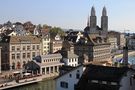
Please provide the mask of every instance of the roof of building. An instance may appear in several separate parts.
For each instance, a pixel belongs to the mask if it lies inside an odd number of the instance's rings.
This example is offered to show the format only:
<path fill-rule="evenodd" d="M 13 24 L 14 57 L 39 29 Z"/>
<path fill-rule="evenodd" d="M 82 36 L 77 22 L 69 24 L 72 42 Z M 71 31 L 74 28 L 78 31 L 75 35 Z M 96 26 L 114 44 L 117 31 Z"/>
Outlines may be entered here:
<path fill-rule="evenodd" d="M 78 55 L 75 54 L 69 51 L 68 51 L 66 55 L 63 55 L 64 58 L 78 58 Z"/>
<path fill-rule="evenodd" d="M 5 38 L 4 36 L 0 42 L 5 43 L 9 43 L 13 44 L 20 43 L 28 43 L 39 44 L 40 43 L 40 39 L 35 36 L 5 36 Z"/>
<path fill-rule="evenodd" d="M 104 85 L 100 83 L 94 84 L 96 83 L 91 82 L 91 80 L 103 81 L 110 82 L 114 82 L 119 83 L 121 79 L 123 76 L 124 75 L 125 75 L 128 70 L 128 68 L 126 67 L 119 67 L 121 68 L 115 67 L 103 66 L 91 65 L 87 65 L 87 66 L 84 73 L 83 74 L 77 86 L 78 89 L 76 90 L 118 90 L 118 86 L 117 88 L 118 85 L 113 85 L 115 86 L 111 85 L 107 85 L 109 84 Z M 87 82 L 90 81 L 90 83 Z"/>
<path fill-rule="evenodd" d="M 37 56 L 33 59 L 40 63 L 42 62 L 42 60 L 50 59 L 54 59 L 55 58 L 56 59 L 57 58 L 61 59 L 62 57 L 63 56 L 59 53 L 55 53 L 57 54 L 50 54 Z"/>
<path fill-rule="evenodd" d="M 109 81 L 114 82 L 112 81 L 116 82 L 120 81 L 120 80 L 124 73 L 126 73 L 126 72 L 128 68 L 125 67 L 121 68 L 114 67 L 104 66 L 90 65 L 88 67 L 88 76 L 89 80 L 96 80 Z"/>
<path fill-rule="evenodd" d="M 47 58 L 45 59 L 52 58 L 62 58 L 62 55 L 60 53 L 56 53 L 54 54 L 42 55 L 41 56 L 42 59 L 44 59 Z"/>
<path fill-rule="evenodd" d="M 65 35 L 64 40 L 73 41 L 71 42 L 76 43 L 77 39 L 78 36 L 66 36 Z"/>

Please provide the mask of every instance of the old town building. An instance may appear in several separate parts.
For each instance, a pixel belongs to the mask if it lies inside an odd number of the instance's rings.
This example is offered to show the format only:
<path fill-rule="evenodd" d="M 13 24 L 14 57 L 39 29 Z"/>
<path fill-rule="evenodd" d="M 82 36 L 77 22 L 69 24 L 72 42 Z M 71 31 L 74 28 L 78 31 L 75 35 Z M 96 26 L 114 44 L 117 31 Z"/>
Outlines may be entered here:
<path fill-rule="evenodd" d="M 59 75 L 59 67 L 63 65 L 64 64 L 60 62 L 62 58 L 62 55 L 59 53 L 55 54 L 51 54 L 45 55 L 40 55 L 34 58 L 34 60 L 33 60 L 26 65 L 28 69 L 29 70 L 33 72 L 35 75 L 37 73 L 50 77 Z"/>
<path fill-rule="evenodd" d="M 63 56 L 62 61 L 66 66 L 71 66 L 75 67 L 78 66 L 78 58 L 79 56 L 74 53 L 74 46 L 72 42 L 68 41 L 64 41 L 63 44 L 62 51 L 61 49 L 62 53 L 61 51 L 62 55 L 62 58 Z"/>
<path fill-rule="evenodd" d="M 61 50 L 62 46 L 62 42 L 63 42 L 60 36 L 60 35 L 57 34 L 54 39 L 51 39 L 50 46 L 50 52 L 53 53 L 57 52 L 57 51 Z"/>
<path fill-rule="evenodd" d="M 2 52 L 3 52 L 1 56 L 2 56 L 1 67 L 2 65 L 2 70 L 6 70 L 19 69 L 23 68 L 27 62 L 33 59 L 33 57 L 38 56 L 36 55 L 40 55 L 41 51 L 41 48 L 40 39 L 35 36 L 6 36 L 2 38 L 0 42 L 0 46 L 2 47 Z"/>
<path fill-rule="evenodd" d="M 101 23 L 101 29 L 98 25 L 97 27 L 97 21 L 96 16 L 95 9 L 93 6 L 91 9 L 91 14 L 90 18 L 88 18 L 87 26 L 84 30 L 84 37 L 80 38 L 81 39 L 77 42 L 79 43 L 74 44 L 75 52 L 79 57 L 79 61 L 80 63 L 84 63 L 85 58 L 84 55 L 88 57 L 88 62 L 92 62 L 92 63 L 105 65 L 109 63 L 107 62 L 110 62 L 111 57 L 110 46 L 110 42 L 109 44 L 107 36 L 108 30 L 108 18 L 106 8 L 104 7 L 102 12 Z"/>
<path fill-rule="evenodd" d="M 123 33 L 118 32 L 114 31 L 109 31 L 108 33 L 108 37 L 112 37 L 117 38 L 117 44 L 119 49 L 123 49 L 124 46 L 126 41 L 125 38 L 125 34 Z"/>

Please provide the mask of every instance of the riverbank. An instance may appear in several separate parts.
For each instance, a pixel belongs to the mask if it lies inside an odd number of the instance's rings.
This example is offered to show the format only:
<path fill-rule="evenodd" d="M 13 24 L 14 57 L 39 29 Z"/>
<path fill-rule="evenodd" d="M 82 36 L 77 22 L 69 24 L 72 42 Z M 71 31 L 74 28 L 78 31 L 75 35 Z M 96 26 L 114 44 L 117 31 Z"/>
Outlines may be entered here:
<path fill-rule="evenodd" d="M 22 79 L 17 82 L 14 80 L 13 81 L 0 84 L 0 90 L 7 89 L 9 89 L 19 87 L 25 85 L 27 85 L 40 82 L 43 81 L 44 81 L 55 78 L 57 75 L 58 77 L 58 73 L 54 74 L 48 75 L 43 75 L 35 77 L 28 78 L 24 79 Z"/>
<path fill-rule="evenodd" d="M 34 77 L 30 78 L 22 79 L 17 82 L 14 80 L 10 82 L 4 83 L 0 85 L 0 90 L 8 89 L 21 86 L 30 84 L 34 83 L 38 83 L 38 82 L 42 81 L 42 77 L 40 76 L 38 77 Z"/>
<path fill-rule="evenodd" d="M 123 54 L 117 54 L 119 55 L 115 55 L 113 59 L 120 58 L 124 57 L 123 56 Z M 130 56 L 135 55 L 135 51 L 130 51 L 129 53 L 128 51 L 128 56 Z"/>

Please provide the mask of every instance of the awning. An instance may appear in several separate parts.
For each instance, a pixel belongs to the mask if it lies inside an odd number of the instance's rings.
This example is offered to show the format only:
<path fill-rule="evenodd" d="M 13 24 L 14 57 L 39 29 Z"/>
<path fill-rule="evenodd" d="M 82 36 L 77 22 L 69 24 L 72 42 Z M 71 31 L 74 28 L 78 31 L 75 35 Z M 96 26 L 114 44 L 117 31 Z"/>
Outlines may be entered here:
<path fill-rule="evenodd" d="M 19 71 L 16 71 L 12 73 L 16 74 L 19 74 L 21 72 Z"/>
<path fill-rule="evenodd" d="M 32 73 L 24 73 L 25 76 L 27 76 L 31 74 Z"/>

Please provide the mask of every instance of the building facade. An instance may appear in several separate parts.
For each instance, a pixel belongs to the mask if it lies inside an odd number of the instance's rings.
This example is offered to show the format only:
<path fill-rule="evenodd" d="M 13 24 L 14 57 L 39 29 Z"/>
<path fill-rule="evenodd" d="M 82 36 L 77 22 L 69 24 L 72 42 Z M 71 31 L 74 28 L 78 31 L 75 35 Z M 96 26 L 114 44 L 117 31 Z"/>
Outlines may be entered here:
<path fill-rule="evenodd" d="M 42 43 L 42 54 L 44 55 L 45 54 L 49 54 L 50 52 L 50 37 L 49 33 L 46 35 L 41 37 Z"/>
<path fill-rule="evenodd" d="M 119 49 L 123 49 L 123 48 L 125 45 L 126 39 L 125 38 L 125 34 L 123 33 L 118 32 L 114 31 L 109 31 L 108 33 L 108 37 L 118 38 L 117 39 L 118 50 Z"/>
<path fill-rule="evenodd" d="M 61 39 L 60 35 L 57 34 L 55 37 L 55 39 L 52 39 L 50 43 L 50 52 L 53 53 L 57 52 L 57 51 L 61 50 L 62 46 L 62 42 L 63 42 Z"/>
<path fill-rule="evenodd" d="M 62 54 L 63 58 L 62 57 L 62 62 L 64 62 L 66 66 L 73 66 L 74 67 L 78 66 L 78 58 L 79 56 L 74 53 L 74 46 L 72 42 L 68 41 L 64 41 L 63 44 L 62 50 Z"/>
<path fill-rule="evenodd" d="M 38 73 L 42 75 L 50 77 L 54 76 L 58 76 L 59 74 L 59 67 L 63 65 L 64 64 L 59 61 L 63 58 L 62 57 L 61 54 L 57 53 L 58 54 L 54 54 L 42 55 L 35 57 L 34 60 L 27 64 L 28 70 L 34 71 L 32 72 L 34 73 Z"/>
<path fill-rule="evenodd" d="M 117 40 L 117 38 L 115 37 L 108 37 L 108 41 L 109 41 L 111 45 L 110 44 L 111 51 L 118 49 Z"/>
<path fill-rule="evenodd" d="M 56 90 L 75 90 L 75 86 L 76 86 L 79 80 L 82 75 L 84 69 L 82 65 L 80 66 L 79 66 L 68 72 L 56 78 Z"/>
<path fill-rule="evenodd" d="M 84 30 L 84 37 L 80 38 L 81 39 L 77 42 L 79 43 L 74 44 L 74 48 L 75 52 L 79 57 L 79 63 L 84 63 L 85 58 L 84 55 L 88 57 L 88 62 L 90 62 L 98 64 L 105 64 L 109 62 L 110 62 L 111 57 L 110 42 L 109 44 L 107 36 L 108 30 L 108 18 L 106 8 L 104 7 L 102 12 L 101 21 L 101 29 L 98 25 L 97 27 L 97 22 L 96 18 L 95 9 L 93 6 L 91 9 L 91 15 L 89 19 L 88 17 L 88 21 L 87 26 Z"/>
<path fill-rule="evenodd" d="M 35 36 L 6 36 L 5 38 L 4 36 L 0 42 L 0 46 L 2 47 L 2 60 L 1 67 L 2 65 L 2 70 L 6 70 L 19 69 L 23 68 L 25 64 L 29 61 L 30 61 L 36 56 L 41 54 L 41 46 L 40 39 Z"/>

